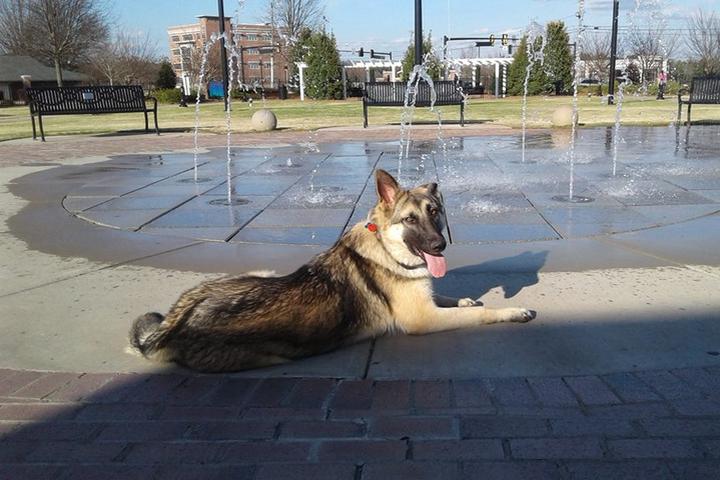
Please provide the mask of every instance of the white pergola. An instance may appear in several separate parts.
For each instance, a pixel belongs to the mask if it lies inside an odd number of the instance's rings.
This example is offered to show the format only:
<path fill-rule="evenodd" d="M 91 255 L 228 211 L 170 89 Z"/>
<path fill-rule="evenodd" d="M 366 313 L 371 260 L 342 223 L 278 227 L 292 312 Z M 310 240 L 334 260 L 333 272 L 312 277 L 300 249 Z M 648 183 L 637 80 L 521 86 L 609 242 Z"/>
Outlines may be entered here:
<path fill-rule="evenodd" d="M 485 66 L 494 66 L 495 70 L 495 97 L 505 96 L 507 89 L 507 69 L 509 65 L 513 63 L 513 58 L 498 57 L 500 58 L 476 58 L 446 59 L 446 68 L 459 67 L 472 67 L 472 86 L 475 87 L 477 83 L 476 67 Z M 500 71 L 502 68 L 502 87 L 500 84 Z"/>
<path fill-rule="evenodd" d="M 445 62 L 446 68 L 472 66 L 472 86 L 475 87 L 477 83 L 476 67 L 481 66 L 495 66 L 495 97 L 505 96 L 507 89 L 507 68 L 513 62 L 513 58 L 463 58 L 461 59 L 447 59 Z M 396 82 L 398 74 L 402 72 L 402 62 L 397 60 L 373 59 L 366 60 L 351 60 L 344 62 L 342 75 L 344 98 L 347 98 L 346 89 L 346 70 L 364 68 L 366 72 L 366 81 L 370 82 L 370 70 L 375 68 L 390 69 L 392 82 Z M 300 90 L 300 98 L 303 102 L 305 97 L 304 92 L 305 87 L 304 76 L 304 71 L 307 66 L 306 62 L 295 62 L 299 72 Z M 502 89 L 499 81 L 501 68 L 502 70 Z"/>
<path fill-rule="evenodd" d="M 397 78 L 396 75 L 402 71 L 402 62 L 397 60 L 393 61 L 384 59 L 370 59 L 368 60 L 349 60 L 344 66 L 345 69 L 365 69 L 366 73 L 366 81 L 370 82 L 370 70 L 375 68 L 386 69 L 391 69 L 391 76 L 390 81 L 395 82 Z"/>
<path fill-rule="evenodd" d="M 391 73 L 390 81 L 395 82 L 397 79 L 397 75 L 402 72 L 402 63 L 399 61 L 393 61 L 381 59 L 372 59 L 368 60 L 351 60 L 343 62 L 342 78 L 343 86 L 343 98 L 347 98 L 346 83 L 346 69 L 365 69 L 367 82 L 371 82 L 370 74 L 370 70 L 375 68 L 390 69 Z M 304 102 L 304 91 L 305 87 L 304 76 L 304 71 L 307 66 L 306 62 L 295 62 L 298 69 L 300 85 L 300 99 Z"/>

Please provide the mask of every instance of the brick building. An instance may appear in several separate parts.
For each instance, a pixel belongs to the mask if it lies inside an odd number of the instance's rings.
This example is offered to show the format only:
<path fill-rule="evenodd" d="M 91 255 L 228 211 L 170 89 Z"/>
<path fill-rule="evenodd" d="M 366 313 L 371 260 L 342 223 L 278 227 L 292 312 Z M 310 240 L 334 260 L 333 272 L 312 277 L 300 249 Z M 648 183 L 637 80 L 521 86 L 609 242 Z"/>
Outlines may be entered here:
<path fill-rule="evenodd" d="M 239 78 L 246 83 L 251 84 L 257 82 L 266 87 L 275 88 L 279 83 L 288 84 L 287 57 L 282 49 L 272 47 L 283 44 L 277 32 L 274 32 L 271 24 L 237 24 L 234 29 L 234 35 L 238 36 L 242 54 L 241 57 L 243 68 Z"/>
<path fill-rule="evenodd" d="M 230 17 L 225 17 L 225 28 L 230 42 L 236 42 L 240 48 L 239 61 L 242 65 L 242 70 L 238 70 L 238 77 L 241 82 L 248 84 L 258 83 L 267 88 L 276 88 L 279 83 L 287 83 L 288 74 L 286 55 L 272 45 L 278 46 L 280 38 L 269 24 L 244 24 L 233 25 Z M 188 78 L 188 82 L 195 83 L 198 58 L 213 33 L 219 32 L 219 16 L 199 16 L 197 23 L 169 27 L 167 31 L 169 36 L 170 60 L 178 79 Z M 208 80 L 219 80 L 219 78 L 208 78 Z"/>

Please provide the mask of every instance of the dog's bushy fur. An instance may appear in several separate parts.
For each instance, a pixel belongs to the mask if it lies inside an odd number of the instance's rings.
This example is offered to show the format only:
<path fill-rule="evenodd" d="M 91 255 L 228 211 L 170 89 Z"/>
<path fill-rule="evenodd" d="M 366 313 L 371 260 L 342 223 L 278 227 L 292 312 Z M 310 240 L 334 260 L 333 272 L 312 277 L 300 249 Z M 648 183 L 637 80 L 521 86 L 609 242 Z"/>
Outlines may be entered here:
<path fill-rule="evenodd" d="M 439 253 L 444 249 L 442 205 L 435 183 L 403 191 L 391 176 L 380 169 L 376 175 L 379 200 L 368 218 L 378 229 L 374 233 L 362 223 L 355 226 L 339 239 L 335 245 L 289 275 L 278 277 L 248 275 L 205 282 L 181 295 L 165 317 L 157 313 L 147 313 L 135 321 L 130 332 L 130 344 L 146 357 L 175 362 L 193 369 L 209 372 L 232 371 L 271 365 L 333 350 L 344 345 L 389 332 L 418 334 L 501 321 L 529 321 L 535 313 L 522 309 L 491 310 L 479 306 L 471 299 L 433 298 L 428 260 L 430 254 L 444 275 L 444 260 Z"/>

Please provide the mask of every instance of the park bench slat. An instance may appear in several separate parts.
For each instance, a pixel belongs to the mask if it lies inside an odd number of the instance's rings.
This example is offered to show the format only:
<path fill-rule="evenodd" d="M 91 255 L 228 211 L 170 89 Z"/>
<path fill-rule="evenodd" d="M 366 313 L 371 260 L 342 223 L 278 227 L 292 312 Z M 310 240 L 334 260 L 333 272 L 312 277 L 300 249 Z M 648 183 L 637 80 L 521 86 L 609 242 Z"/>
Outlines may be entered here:
<path fill-rule="evenodd" d="M 86 114 L 129 113 L 139 112 L 145 115 L 145 131 L 149 133 L 148 122 L 148 113 L 153 111 L 156 133 L 159 134 L 157 119 L 157 100 L 153 97 L 147 97 L 153 100 L 153 108 L 148 108 L 142 87 L 137 85 L 122 86 L 95 86 L 71 87 L 28 88 L 26 91 L 28 96 L 33 130 L 33 139 L 36 139 L 35 119 L 36 115 L 39 122 L 42 140 L 45 141 L 42 117 L 48 115 Z"/>

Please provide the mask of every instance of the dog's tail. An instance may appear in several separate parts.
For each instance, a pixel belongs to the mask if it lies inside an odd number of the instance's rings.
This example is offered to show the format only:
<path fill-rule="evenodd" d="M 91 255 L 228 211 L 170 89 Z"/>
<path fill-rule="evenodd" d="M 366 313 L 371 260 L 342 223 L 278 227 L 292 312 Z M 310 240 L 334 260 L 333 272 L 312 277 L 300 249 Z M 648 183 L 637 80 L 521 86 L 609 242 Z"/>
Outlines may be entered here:
<path fill-rule="evenodd" d="M 130 330 L 129 339 L 131 346 L 143 355 L 147 357 L 154 349 L 154 337 L 164 319 L 164 316 L 155 312 L 149 312 L 137 318 L 134 322 Z"/>

